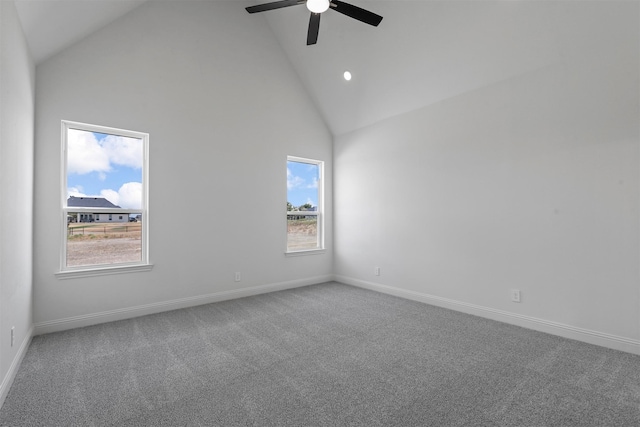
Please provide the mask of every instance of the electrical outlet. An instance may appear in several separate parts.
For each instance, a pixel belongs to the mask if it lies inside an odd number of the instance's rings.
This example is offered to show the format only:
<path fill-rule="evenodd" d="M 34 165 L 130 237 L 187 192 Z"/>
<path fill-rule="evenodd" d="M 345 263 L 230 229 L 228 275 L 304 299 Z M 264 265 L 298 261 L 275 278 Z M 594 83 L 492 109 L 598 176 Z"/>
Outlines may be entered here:
<path fill-rule="evenodd" d="M 235 282 L 240 282 L 241 280 L 241 273 L 239 272 L 235 272 Z"/>
<path fill-rule="evenodd" d="M 14 345 L 15 330 L 15 326 L 12 326 L 11 331 L 11 347 L 15 346 Z"/>
<path fill-rule="evenodd" d="M 375 267 L 374 269 L 374 273 L 376 276 L 380 276 L 381 271 L 380 268 L 381 267 Z"/>
<path fill-rule="evenodd" d="M 520 290 L 516 289 L 512 289 L 510 292 L 511 292 L 511 301 L 513 302 L 520 303 L 521 301 L 521 294 Z"/>

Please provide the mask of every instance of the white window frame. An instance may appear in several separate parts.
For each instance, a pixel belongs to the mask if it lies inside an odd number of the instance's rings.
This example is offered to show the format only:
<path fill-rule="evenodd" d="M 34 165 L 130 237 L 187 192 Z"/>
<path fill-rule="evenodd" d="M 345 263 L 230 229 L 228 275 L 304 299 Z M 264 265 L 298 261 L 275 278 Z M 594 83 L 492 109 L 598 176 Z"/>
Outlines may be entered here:
<path fill-rule="evenodd" d="M 149 211 L 148 207 L 149 147 L 149 134 L 140 132 L 78 122 L 63 120 L 61 128 L 61 139 L 62 143 L 61 160 L 61 230 L 60 271 L 55 275 L 60 279 L 122 273 L 151 270 L 153 266 L 149 261 Z M 74 129 L 91 132 L 141 139 L 143 144 L 142 189 L 141 209 L 79 207 L 67 207 L 67 139 L 69 129 Z M 70 267 L 66 265 L 67 259 L 67 218 L 70 213 L 103 214 L 132 214 L 141 215 L 141 260 L 136 262 L 76 266 Z"/>
<path fill-rule="evenodd" d="M 287 156 L 287 162 L 305 163 L 318 166 L 318 202 L 317 211 L 304 211 L 304 216 L 317 216 L 317 232 L 318 236 L 317 247 L 312 249 L 306 249 L 290 250 L 287 242 L 288 238 L 285 234 L 285 255 L 289 256 L 308 255 L 325 253 L 324 238 L 324 161 L 300 157 L 294 156 Z M 287 212 L 285 219 L 285 230 L 287 230 L 288 215 L 294 216 L 296 211 Z"/>

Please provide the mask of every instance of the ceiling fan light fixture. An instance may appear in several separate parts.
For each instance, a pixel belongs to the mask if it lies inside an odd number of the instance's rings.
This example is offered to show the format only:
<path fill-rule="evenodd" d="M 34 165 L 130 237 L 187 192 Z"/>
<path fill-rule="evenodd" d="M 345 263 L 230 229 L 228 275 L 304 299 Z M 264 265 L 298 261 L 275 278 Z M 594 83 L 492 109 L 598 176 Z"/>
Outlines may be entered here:
<path fill-rule="evenodd" d="M 320 13 L 324 12 L 329 9 L 330 5 L 330 1 L 328 0 L 307 0 L 306 5 L 308 9 L 309 10 L 314 13 Z"/>
<path fill-rule="evenodd" d="M 305 4 L 307 8 L 311 13 L 307 34 L 307 46 L 317 44 L 321 14 L 330 8 L 336 12 L 344 15 L 366 24 L 377 27 L 383 18 L 383 17 L 374 13 L 351 4 L 338 0 L 278 0 L 262 4 L 246 7 L 247 12 L 252 14 L 255 13 Z"/>

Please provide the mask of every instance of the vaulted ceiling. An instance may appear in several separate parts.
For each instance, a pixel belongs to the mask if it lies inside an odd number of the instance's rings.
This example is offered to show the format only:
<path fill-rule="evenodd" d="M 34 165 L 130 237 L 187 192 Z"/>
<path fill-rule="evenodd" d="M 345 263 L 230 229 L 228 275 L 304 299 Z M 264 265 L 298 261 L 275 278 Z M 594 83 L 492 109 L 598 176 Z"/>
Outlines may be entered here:
<path fill-rule="evenodd" d="M 333 11 L 322 13 L 318 44 L 306 47 L 306 33 L 310 14 L 304 5 L 295 6 L 246 16 L 248 26 L 252 20 L 266 20 L 333 134 L 338 135 L 372 124 L 383 119 L 420 108 L 489 85 L 542 68 L 557 60 L 563 52 L 563 34 L 558 33 L 558 20 L 567 18 L 562 2 L 455 0 L 348 0 L 354 4 L 385 17 L 378 27 L 369 26 Z M 35 62 L 39 63 L 148 1 L 158 0 L 15 0 Z M 240 8 L 267 1 L 205 0 L 210 1 L 235 1 Z M 342 76 L 347 69 L 354 75 L 348 83 Z"/>
<path fill-rule="evenodd" d="M 38 64 L 120 17 L 142 4 L 148 0 L 14 0 L 34 61 Z"/>

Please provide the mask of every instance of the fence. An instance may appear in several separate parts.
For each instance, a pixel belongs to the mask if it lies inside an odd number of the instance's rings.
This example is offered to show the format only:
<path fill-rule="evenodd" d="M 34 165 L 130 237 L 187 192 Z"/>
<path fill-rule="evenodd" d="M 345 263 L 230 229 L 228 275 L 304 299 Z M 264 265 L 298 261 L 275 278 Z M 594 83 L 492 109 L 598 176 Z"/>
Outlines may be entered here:
<path fill-rule="evenodd" d="M 129 225 L 101 225 L 71 226 L 69 223 L 67 229 L 68 236 L 78 235 L 93 234 L 123 233 L 137 232 L 141 232 L 141 224 Z"/>

